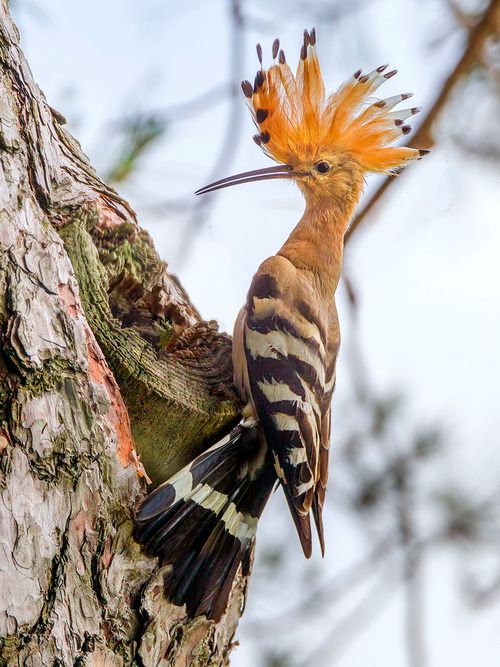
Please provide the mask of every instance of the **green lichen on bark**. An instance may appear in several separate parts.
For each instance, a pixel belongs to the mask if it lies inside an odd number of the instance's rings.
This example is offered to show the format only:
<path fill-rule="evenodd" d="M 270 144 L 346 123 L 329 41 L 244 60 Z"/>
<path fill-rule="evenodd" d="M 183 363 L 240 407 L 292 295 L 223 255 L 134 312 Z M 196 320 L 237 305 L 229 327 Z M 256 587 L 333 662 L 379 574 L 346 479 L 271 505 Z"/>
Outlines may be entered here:
<path fill-rule="evenodd" d="M 204 373 L 203 349 L 198 356 L 189 350 L 177 349 L 171 352 L 149 342 L 135 326 L 124 327 L 112 314 L 108 298 L 110 271 L 104 268 L 90 232 L 95 228 L 96 210 L 91 208 L 80 212 L 59 231 L 78 279 L 80 295 L 87 319 L 113 371 L 128 409 L 135 444 L 148 473 L 155 482 L 162 481 L 185 464 L 206 447 L 209 440 L 215 438 L 234 421 L 237 414 L 237 405 L 234 400 L 222 400 L 218 393 L 220 385 L 228 384 L 228 368 L 217 368 L 213 378 Z M 113 254 L 124 279 L 125 266 L 137 279 L 144 273 L 148 274 L 147 264 L 132 261 L 138 256 L 153 261 L 148 247 L 144 248 L 144 236 L 138 234 L 132 243 L 125 238 L 122 245 L 116 245 Z M 230 354 L 230 340 L 214 333 L 211 338 L 212 348 L 208 349 L 209 359 L 216 354 L 215 340 L 220 348 L 219 354 Z M 122 248 L 127 259 L 121 257 L 120 252 Z M 197 326 L 205 327 L 201 321 Z"/>

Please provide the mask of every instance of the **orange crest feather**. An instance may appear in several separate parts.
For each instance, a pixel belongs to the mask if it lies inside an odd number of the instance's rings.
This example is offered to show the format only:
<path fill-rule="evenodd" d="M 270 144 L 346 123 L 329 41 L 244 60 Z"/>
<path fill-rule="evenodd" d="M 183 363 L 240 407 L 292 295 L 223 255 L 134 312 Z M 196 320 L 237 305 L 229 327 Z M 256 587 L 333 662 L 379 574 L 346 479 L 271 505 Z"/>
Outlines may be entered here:
<path fill-rule="evenodd" d="M 409 161 L 419 158 L 428 151 L 405 147 L 389 146 L 397 138 L 408 133 L 411 128 L 403 122 L 420 110 L 416 108 L 390 112 L 398 103 L 410 97 L 409 92 L 382 100 L 374 100 L 371 96 L 383 82 L 396 74 L 396 70 L 386 72 L 387 65 L 382 66 L 365 75 L 359 70 L 334 93 L 325 99 L 325 91 L 316 49 L 316 36 L 314 28 L 310 34 L 306 29 L 296 76 L 292 72 L 276 39 L 273 45 L 273 60 L 279 53 L 278 62 L 266 70 L 261 68 L 256 75 L 254 87 L 247 80 L 241 84 L 260 133 L 253 138 L 268 156 L 278 162 L 286 164 L 314 161 L 333 153 L 347 153 L 354 157 L 365 171 L 387 172 L 402 166 Z M 258 45 L 257 52 L 262 66 L 262 48 Z"/>

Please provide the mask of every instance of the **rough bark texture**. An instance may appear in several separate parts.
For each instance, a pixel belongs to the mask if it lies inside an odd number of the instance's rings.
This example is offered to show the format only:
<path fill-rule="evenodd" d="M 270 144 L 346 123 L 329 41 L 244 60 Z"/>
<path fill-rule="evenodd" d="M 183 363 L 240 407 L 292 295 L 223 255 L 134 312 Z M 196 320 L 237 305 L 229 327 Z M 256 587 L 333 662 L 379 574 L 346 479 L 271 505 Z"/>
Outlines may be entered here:
<path fill-rule="evenodd" d="M 6 0 L 0 0 L 0 626 L 0 665 L 225 665 L 243 603 L 245 582 L 238 579 L 228 612 L 217 626 L 201 618 L 187 622 L 183 609 L 170 605 L 162 595 L 162 576 L 154 562 L 144 557 L 131 537 L 133 510 L 146 488 L 136 449 L 148 473 L 157 483 L 194 456 L 235 420 L 238 408 L 231 385 L 230 338 L 217 333 L 215 324 L 202 321 L 177 281 L 156 254 L 149 235 L 138 227 L 133 210 L 98 178 L 75 140 L 63 129 L 64 119 L 46 104 L 19 49 L 17 31 L 8 14 Z"/>

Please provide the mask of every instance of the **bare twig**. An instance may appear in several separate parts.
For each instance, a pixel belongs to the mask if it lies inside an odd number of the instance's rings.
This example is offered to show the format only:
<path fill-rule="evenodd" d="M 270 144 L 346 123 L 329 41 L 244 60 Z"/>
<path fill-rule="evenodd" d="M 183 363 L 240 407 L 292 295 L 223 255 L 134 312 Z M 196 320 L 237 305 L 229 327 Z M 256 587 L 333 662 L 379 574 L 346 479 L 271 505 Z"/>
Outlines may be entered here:
<path fill-rule="evenodd" d="M 448 100 L 453 89 L 462 76 L 473 68 L 480 58 L 483 47 L 488 37 L 492 34 L 500 32 L 500 0 L 491 0 L 490 4 L 474 28 L 470 31 L 468 40 L 462 56 L 444 83 L 437 98 L 410 142 L 409 146 L 424 148 L 434 146 L 433 126 Z M 371 197 L 354 220 L 345 237 L 346 244 L 387 190 L 397 180 L 389 175 Z"/>
<path fill-rule="evenodd" d="M 209 182 L 217 179 L 220 175 L 223 168 L 227 168 L 235 153 L 235 146 L 240 135 L 241 113 L 242 106 L 238 95 L 239 89 L 238 83 L 240 78 L 243 59 L 243 36 L 244 22 L 241 10 L 241 0 L 229 0 L 230 23 L 231 27 L 230 61 L 231 65 L 230 82 L 232 99 L 229 118 L 226 127 L 225 133 L 218 156 L 212 169 L 206 180 Z M 207 218 L 214 201 L 214 194 L 197 200 L 193 208 L 181 239 L 178 262 L 184 261 L 191 246 L 191 237 L 196 229 L 197 233 Z"/>
<path fill-rule="evenodd" d="M 228 97 L 234 94 L 233 86 L 229 83 L 224 83 L 205 91 L 199 95 L 179 104 L 170 106 L 156 113 L 157 116 L 162 116 L 166 121 L 170 123 L 183 121 L 198 115 L 221 103 Z"/>
<path fill-rule="evenodd" d="M 156 109 L 153 108 L 144 113 L 139 112 L 133 115 L 136 119 L 142 116 L 153 117 L 159 122 L 171 124 L 184 121 L 201 114 L 213 107 L 224 102 L 226 98 L 231 96 L 233 92 L 233 86 L 229 83 L 224 83 L 213 87 L 183 102 Z M 129 123 L 129 116 L 122 116 L 113 120 L 104 128 L 104 132 L 120 130 Z"/>

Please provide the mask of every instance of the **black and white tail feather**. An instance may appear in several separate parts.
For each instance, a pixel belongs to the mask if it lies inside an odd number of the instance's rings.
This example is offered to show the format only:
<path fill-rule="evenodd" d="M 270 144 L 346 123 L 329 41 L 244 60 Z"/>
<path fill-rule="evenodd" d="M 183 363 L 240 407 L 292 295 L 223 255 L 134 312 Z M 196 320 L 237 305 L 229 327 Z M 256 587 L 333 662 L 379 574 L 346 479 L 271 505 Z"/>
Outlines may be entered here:
<path fill-rule="evenodd" d="M 255 537 L 256 527 L 276 480 L 276 473 L 266 446 L 258 446 L 262 436 L 257 426 L 248 427 L 243 424 L 239 425 L 225 438 L 202 454 L 148 496 L 141 507 L 137 517 L 136 537 L 148 555 L 159 557 L 160 565 L 171 565 L 165 576 L 165 593 L 174 604 L 186 606 L 190 618 L 203 614 L 210 619 L 219 620 L 226 608 L 234 578 L 241 562 L 244 577 L 248 574 L 250 553 Z"/>

